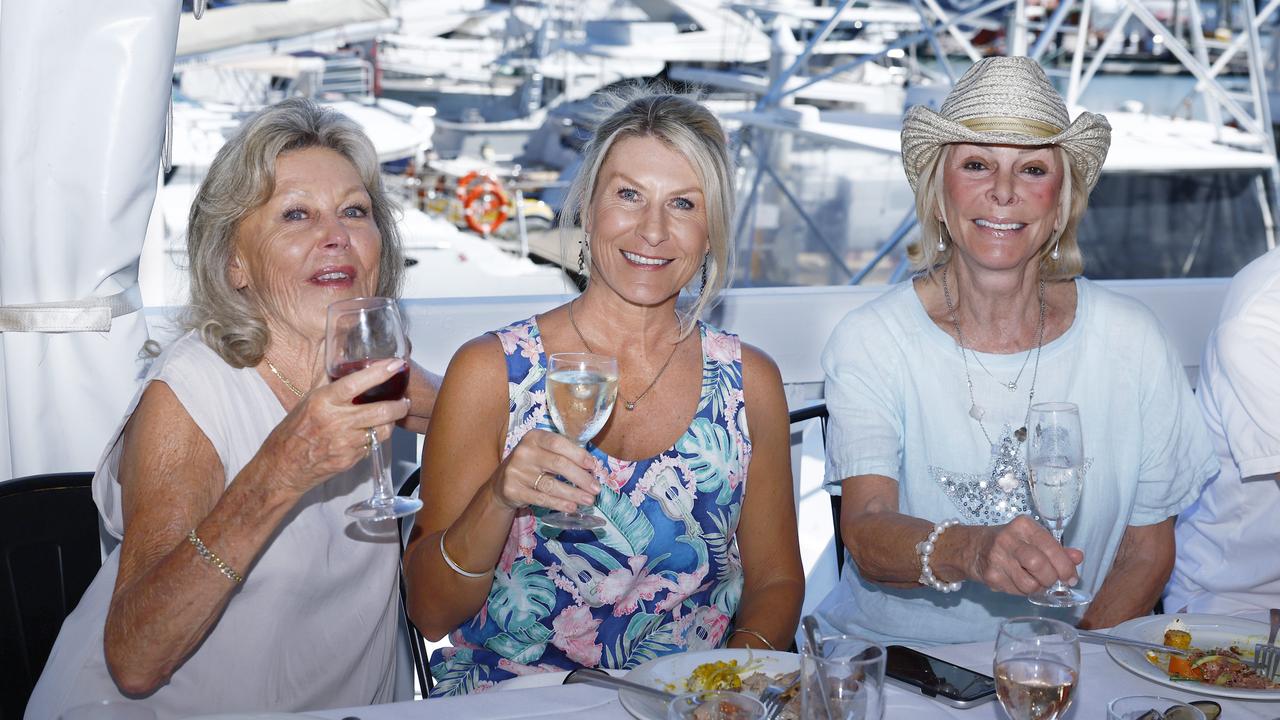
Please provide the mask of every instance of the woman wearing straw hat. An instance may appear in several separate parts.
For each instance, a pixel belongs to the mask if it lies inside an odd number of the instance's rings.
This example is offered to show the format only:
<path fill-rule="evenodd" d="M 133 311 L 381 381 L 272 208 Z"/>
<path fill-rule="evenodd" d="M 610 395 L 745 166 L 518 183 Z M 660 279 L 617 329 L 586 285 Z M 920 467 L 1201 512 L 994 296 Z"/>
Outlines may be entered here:
<path fill-rule="evenodd" d="M 994 57 L 977 62 L 956 84 L 939 112 L 915 106 L 906 114 L 902 134 L 903 166 L 915 193 L 922 240 L 910 253 L 917 276 L 843 318 L 823 354 L 830 414 L 829 477 L 840 480 L 843 502 L 841 526 L 851 560 L 837 589 L 824 602 L 818 616 L 834 627 L 891 641 L 960 642 L 991 638 L 1004 617 L 1034 613 L 1026 597 L 1061 580 L 1095 595 L 1089 606 L 1053 612 L 1086 627 L 1106 627 L 1150 611 L 1169 575 L 1174 558 L 1173 521 L 1216 469 L 1213 453 L 1180 363 L 1151 313 L 1142 304 L 1085 281 L 1075 232 L 1108 151 L 1111 128 L 1102 116 L 1083 112 L 1072 124 L 1063 101 L 1035 62 L 1025 57 Z M 1068 400 L 1080 408 L 1087 472 L 1082 499 L 1061 545 L 1031 517 L 1024 442 L 1031 403 Z"/>

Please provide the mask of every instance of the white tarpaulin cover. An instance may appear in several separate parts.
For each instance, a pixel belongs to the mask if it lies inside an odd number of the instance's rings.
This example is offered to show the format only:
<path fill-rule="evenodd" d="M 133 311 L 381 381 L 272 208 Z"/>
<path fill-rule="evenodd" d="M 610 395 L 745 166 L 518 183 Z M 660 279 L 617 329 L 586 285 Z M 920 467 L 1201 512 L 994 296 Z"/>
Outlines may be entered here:
<path fill-rule="evenodd" d="M 230 48 L 306 35 L 335 28 L 390 20 L 391 16 L 385 0 L 292 0 L 286 3 L 245 4 L 207 10 L 200 21 L 193 22 L 191 14 L 184 15 L 177 48 L 178 57 L 202 55 Z"/>
<path fill-rule="evenodd" d="M 139 255 L 155 194 L 172 73 L 180 4 L 175 0 L 4 0 L 0 7 L 0 235 L 0 480 L 36 473 L 92 469 L 134 390 L 140 367 L 137 355 L 148 334 L 139 306 L 136 280 Z"/>

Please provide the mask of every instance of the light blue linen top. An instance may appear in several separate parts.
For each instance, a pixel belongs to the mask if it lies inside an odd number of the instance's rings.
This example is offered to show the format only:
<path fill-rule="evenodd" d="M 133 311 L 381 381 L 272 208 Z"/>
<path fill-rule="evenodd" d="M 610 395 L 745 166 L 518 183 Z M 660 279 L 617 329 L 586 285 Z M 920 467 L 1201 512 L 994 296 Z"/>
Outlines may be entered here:
<path fill-rule="evenodd" d="M 1078 278 L 1078 303 L 1074 323 L 1062 336 L 1043 346 L 1035 381 L 1035 401 L 1069 401 L 1079 405 L 1088 470 L 1079 509 L 1065 531 L 1065 544 L 1084 550 L 1080 586 L 1095 593 L 1101 586 L 1127 526 L 1159 523 L 1190 505 L 1218 467 L 1214 452 L 1182 367 L 1154 315 L 1142 303 Z M 971 404 L 964 368 L 955 340 L 932 322 L 909 281 L 849 314 L 837 326 L 822 355 L 830 420 L 827 444 L 829 491 L 839 494 L 842 479 L 867 474 L 884 475 L 899 482 L 899 512 L 936 522 L 955 517 L 967 524 L 996 524 L 994 504 L 1020 497 L 987 490 L 986 500 L 975 501 L 979 481 L 991 478 L 992 448 L 968 412 Z M 853 562 L 847 562 L 840 582 L 817 612 L 824 625 L 886 641 L 920 644 L 969 642 L 993 638 L 1002 618 L 1045 613 L 1021 596 L 997 593 L 971 580 L 957 593 L 943 594 L 929 588 L 894 589 L 862 581 Z M 1033 354 L 1014 392 L 998 384 L 1014 379 L 1027 355 L 977 354 L 991 375 L 971 357 L 969 363 L 976 403 L 987 410 L 983 420 L 992 443 L 1023 424 L 1036 360 Z M 1059 611 L 1062 619 L 1078 618 L 1081 611 Z M 964 499 L 957 486 L 972 491 Z"/>

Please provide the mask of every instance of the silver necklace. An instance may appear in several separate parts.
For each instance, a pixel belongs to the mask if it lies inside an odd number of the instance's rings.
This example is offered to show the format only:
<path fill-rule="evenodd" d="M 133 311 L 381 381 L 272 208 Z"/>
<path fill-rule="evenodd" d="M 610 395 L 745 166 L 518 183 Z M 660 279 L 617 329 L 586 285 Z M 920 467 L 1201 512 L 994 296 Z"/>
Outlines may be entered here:
<path fill-rule="evenodd" d="M 635 407 L 654 387 L 672 361 L 676 352 L 683 340 L 678 340 L 674 345 L 672 350 L 667 359 L 647 387 L 633 400 L 622 399 L 626 410 L 633 411 Z M 579 328 L 574 317 L 574 309 L 576 299 L 570 302 L 568 309 L 570 322 L 580 340 L 589 353 L 595 353 Z"/>
<path fill-rule="evenodd" d="M 968 415 L 977 421 L 984 436 L 989 444 L 994 446 L 982 420 L 985 415 L 985 409 L 976 404 L 973 382 L 967 360 L 968 356 L 957 315 L 950 294 L 948 282 L 948 267 L 944 266 L 942 274 L 942 285 L 949 318 L 956 333 L 958 349 L 962 357 L 971 404 Z M 1022 426 L 1016 430 L 1014 434 L 1019 443 L 1026 440 L 1026 426 L 1034 396 L 1044 332 L 1046 315 L 1045 282 L 1042 276 L 1039 281 L 1038 291 L 1039 301 L 1039 317 L 1035 353 L 1036 359 L 1029 393 L 1027 410 Z M 1016 377 L 1014 383 L 1016 390 Z"/>
<path fill-rule="evenodd" d="M 270 370 L 285 386 L 289 390 L 298 397 L 303 397 L 305 393 L 287 379 L 265 355 L 263 357 Z"/>

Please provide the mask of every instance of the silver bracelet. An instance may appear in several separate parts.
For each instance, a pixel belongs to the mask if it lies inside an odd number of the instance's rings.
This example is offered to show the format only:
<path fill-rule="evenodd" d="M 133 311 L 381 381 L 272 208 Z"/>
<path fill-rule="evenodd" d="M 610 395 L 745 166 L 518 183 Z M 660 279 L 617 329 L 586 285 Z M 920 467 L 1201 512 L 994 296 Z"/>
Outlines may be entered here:
<path fill-rule="evenodd" d="M 224 561 L 215 553 L 209 550 L 193 529 L 188 532 L 187 540 L 194 546 L 197 553 L 202 559 L 209 563 L 227 578 L 238 584 L 243 583 L 243 576 Z"/>
<path fill-rule="evenodd" d="M 441 532 L 439 542 L 439 551 L 444 561 L 452 571 L 462 576 L 469 578 L 481 578 L 486 576 L 492 571 L 476 572 L 467 571 L 454 561 L 446 551 L 444 542 L 447 532 L 447 528 Z"/>
<path fill-rule="evenodd" d="M 948 583 L 938 580 L 934 574 L 930 565 L 930 558 L 937 542 L 944 531 L 951 527 L 962 524 L 959 519 L 952 518 L 936 524 L 927 538 L 916 545 L 916 550 L 919 555 L 921 566 L 921 572 L 918 582 L 939 592 L 948 593 L 960 590 L 963 584 L 961 580 Z"/>

